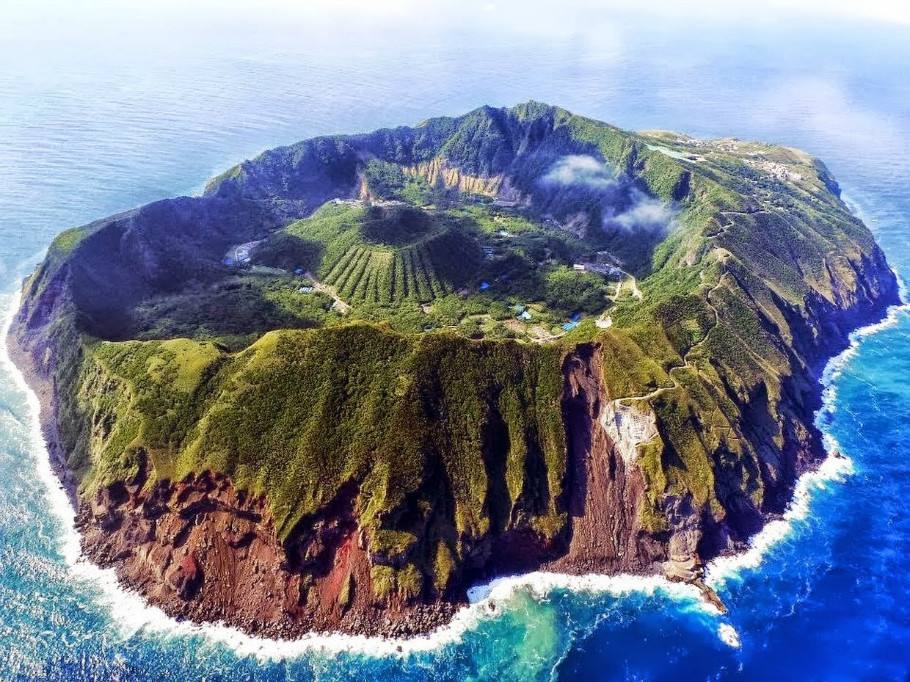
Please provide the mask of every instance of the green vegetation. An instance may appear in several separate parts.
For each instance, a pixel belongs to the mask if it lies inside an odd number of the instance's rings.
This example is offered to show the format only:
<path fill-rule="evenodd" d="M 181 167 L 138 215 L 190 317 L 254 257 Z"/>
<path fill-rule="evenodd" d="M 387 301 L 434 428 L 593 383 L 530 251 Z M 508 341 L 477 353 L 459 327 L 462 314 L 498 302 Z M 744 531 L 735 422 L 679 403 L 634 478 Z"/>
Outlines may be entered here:
<path fill-rule="evenodd" d="M 466 283 L 474 273 L 480 258 L 479 249 L 470 236 L 454 226 L 438 225 L 432 222 L 430 216 L 421 213 L 419 219 L 408 211 L 399 211 L 399 220 L 384 218 L 364 221 L 359 227 L 361 233 L 368 241 L 364 246 L 352 245 L 335 260 L 326 259 L 319 270 L 321 279 L 338 290 L 341 297 L 354 302 L 397 303 L 406 299 L 425 301 L 451 293 Z M 395 248 L 390 248 L 378 240 L 384 233 Z"/>
<path fill-rule="evenodd" d="M 158 306 L 147 312 L 148 303 L 139 308 L 141 338 L 158 338 L 176 335 L 217 338 L 231 347 L 263 329 L 332 325 L 348 319 L 387 321 L 399 332 L 423 332 L 450 327 L 470 338 L 528 336 L 521 326 L 512 328 L 496 323 L 516 317 L 517 308 L 533 310 L 533 323 L 557 331 L 573 313 L 598 314 L 611 305 L 610 282 L 605 276 L 570 269 L 574 261 L 598 258 L 583 240 L 519 213 L 480 203 L 450 204 L 446 209 L 424 208 L 397 203 L 346 201 L 323 204 L 313 215 L 271 235 L 253 249 L 252 264 L 279 269 L 239 275 L 207 293 L 218 311 L 225 307 L 215 302 L 224 297 L 238 313 L 231 316 L 232 324 L 205 324 L 208 317 L 193 297 L 175 316 L 198 320 L 195 334 L 187 325 L 173 324 L 174 315 Z M 345 315 L 325 314 L 333 295 L 349 309 Z M 324 288 L 305 291 L 316 286 L 305 275 L 315 278 Z M 169 300 L 177 308 L 182 294 Z"/>
<path fill-rule="evenodd" d="M 608 288 L 602 276 L 586 272 L 580 272 L 564 267 L 553 269 L 546 277 L 546 301 L 555 310 L 568 314 L 579 311 L 589 313 L 597 313 L 604 309 L 608 301 Z"/>
<path fill-rule="evenodd" d="M 639 446 L 635 463 L 646 485 L 638 511 L 642 528 L 664 541 L 675 528 L 670 506 L 684 499 L 704 527 L 779 509 L 791 459 L 814 447 L 808 370 L 825 354 L 826 316 L 893 286 L 870 234 L 831 192 L 834 182 L 819 163 L 796 151 L 729 140 L 698 142 L 666 133 L 639 136 L 535 102 L 507 110 L 482 108 L 464 117 L 350 138 L 321 138 L 267 153 L 213 180 L 205 197 L 157 204 L 60 235 L 26 287 L 21 323 L 54 353 L 61 439 L 84 492 L 133 476 L 147 457 L 153 482 L 210 470 L 228 475 L 237 487 L 266 498 L 282 540 L 301 532 L 345 490 L 357 490 L 352 512 L 369 545 L 374 596 L 409 599 L 450 590 L 493 539 L 515 532 L 545 544 L 560 541 L 568 527 L 564 361 L 581 344 L 593 344 L 606 396 L 654 417 L 658 434 Z M 540 182 L 559 159 L 586 155 L 609 169 L 611 192 Z M 642 196 L 673 219 L 664 229 L 638 229 L 630 216 Z M 225 254 L 252 244 L 249 261 L 225 265 Z M 353 589 L 350 576 L 338 601 L 346 607 Z M 459 182 L 481 190 L 458 194 Z M 621 231 L 609 221 L 625 215 Z"/>
<path fill-rule="evenodd" d="M 60 233 L 53 241 L 49 249 L 49 254 L 59 258 L 67 255 L 79 244 L 86 234 L 85 230 L 81 228 L 73 228 Z"/>
<path fill-rule="evenodd" d="M 512 507 L 529 494 L 537 500 L 536 527 L 555 534 L 566 521 L 558 505 L 565 469 L 565 446 L 559 407 L 562 390 L 560 349 L 494 342 L 475 343 L 454 335 L 404 336 L 365 324 L 317 330 L 271 332 L 241 353 L 228 355 L 211 344 L 186 340 L 155 342 L 101 342 L 88 349 L 83 371 L 85 379 L 73 405 L 85 424 L 109 424 L 113 427 L 87 436 L 90 473 L 82 481 L 86 490 L 133 475 L 141 452 L 148 455 L 157 477 L 178 480 L 190 473 L 211 470 L 227 473 L 238 486 L 267 498 L 282 538 L 332 500 L 343 485 L 354 481 L 360 490 L 359 523 L 368 533 L 371 551 L 392 561 L 407 555 L 431 575 L 439 561 L 451 574 L 455 560 L 437 547 L 417 547 L 419 520 L 407 511 L 410 500 L 421 499 L 421 515 L 436 517 L 436 533 L 460 539 L 454 552 L 459 556 L 495 527 L 501 528 Z M 502 480 L 489 480 L 486 459 L 491 438 L 506 462 Z M 412 570 L 395 573 L 394 588 L 410 596 L 419 584 Z M 539 465 L 547 472 L 544 481 L 529 475 Z"/>
<path fill-rule="evenodd" d="M 380 199 L 397 200 L 419 206 L 445 201 L 445 193 L 436 188 L 431 188 L 423 178 L 405 173 L 399 165 L 375 159 L 370 159 L 364 169 L 364 177 L 367 187 L 371 194 Z"/>

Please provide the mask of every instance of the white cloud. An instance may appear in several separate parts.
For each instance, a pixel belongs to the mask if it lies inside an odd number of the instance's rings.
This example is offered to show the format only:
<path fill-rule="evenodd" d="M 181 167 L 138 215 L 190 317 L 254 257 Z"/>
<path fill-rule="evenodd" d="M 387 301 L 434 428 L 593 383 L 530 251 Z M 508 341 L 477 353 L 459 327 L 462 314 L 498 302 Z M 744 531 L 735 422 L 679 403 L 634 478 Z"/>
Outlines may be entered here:
<path fill-rule="evenodd" d="M 615 180 L 603 163 L 592 156 L 586 155 L 567 155 L 559 159 L 541 179 L 545 184 L 572 185 L 581 185 L 594 188 L 605 188 L 613 184 Z"/>
<path fill-rule="evenodd" d="M 675 211 L 667 204 L 659 199 L 650 197 L 635 189 L 632 194 L 633 204 L 629 209 L 605 221 L 609 227 L 616 226 L 628 231 L 645 231 L 654 232 L 668 229 L 675 217 Z"/>

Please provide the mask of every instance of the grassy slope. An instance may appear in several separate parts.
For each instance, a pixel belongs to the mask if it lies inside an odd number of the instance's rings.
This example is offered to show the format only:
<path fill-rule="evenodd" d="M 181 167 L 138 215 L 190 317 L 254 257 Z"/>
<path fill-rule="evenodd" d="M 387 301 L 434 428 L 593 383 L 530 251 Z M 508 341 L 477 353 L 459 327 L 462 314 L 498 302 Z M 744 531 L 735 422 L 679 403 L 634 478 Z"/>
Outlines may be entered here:
<path fill-rule="evenodd" d="M 441 541 L 450 555 L 463 556 L 490 531 L 502 532 L 520 498 L 535 511 L 530 521 L 534 530 L 551 538 L 566 521 L 558 506 L 565 464 L 560 406 L 562 384 L 559 349 L 498 342 L 474 342 L 452 335 L 408 336 L 370 325 L 359 324 L 314 331 L 276 331 L 267 334 L 246 350 L 230 357 L 211 345 L 187 341 L 99 343 L 87 358 L 76 408 L 85 423 L 101 425 L 76 440 L 89 446 L 73 458 L 92 460 L 83 484 L 88 487 L 134 475 L 140 451 L 147 453 L 159 478 L 180 479 L 188 473 L 213 470 L 229 474 L 239 487 L 268 497 L 280 535 L 287 538 L 302 520 L 329 504 L 345 483 L 356 482 L 360 492 L 358 514 L 360 525 L 367 530 L 372 552 L 392 558 L 405 553 L 431 575 Z M 489 476 L 487 457 L 502 457 L 500 476 Z"/>
<path fill-rule="evenodd" d="M 294 266 L 313 270 L 320 279 L 335 288 L 343 299 L 355 302 L 395 304 L 409 298 L 424 302 L 451 293 L 465 284 L 473 276 L 480 261 L 480 251 L 468 227 L 457 225 L 455 219 L 444 213 L 430 213 L 408 208 L 383 209 L 343 204 L 327 204 L 306 219 L 292 224 L 273 237 L 280 243 L 278 249 L 265 242 L 263 249 L 285 254 L 288 239 L 296 239 L 298 244 L 312 245 L 309 250 L 319 254 Z"/>
<path fill-rule="evenodd" d="M 266 331 L 271 317 L 245 338 L 256 342 L 235 354 L 205 341 L 99 341 L 87 338 L 78 372 L 72 362 L 58 366 L 63 438 L 86 490 L 131 474 L 141 451 L 149 452 L 157 478 L 176 478 L 208 468 L 229 474 L 238 486 L 267 496 L 283 537 L 332 500 L 345 481 L 359 486 L 357 514 L 374 551 L 390 560 L 401 554 L 399 583 L 414 586 L 415 574 L 442 585 L 484 536 L 521 523 L 550 538 L 567 522 L 560 501 L 567 458 L 560 407 L 562 358 L 577 342 L 594 341 L 602 347 L 605 384 L 611 397 L 645 396 L 657 415 L 660 436 L 641 449 L 639 462 L 649 484 L 644 526 L 656 532 L 668 527 L 666 504 L 670 496 L 688 496 L 718 523 L 733 511 L 776 509 L 780 490 L 766 490 L 782 477 L 781 452 L 811 440 L 802 410 L 811 389 L 803 372 L 817 348 L 798 339 L 814 331 L 806 300 L 816 299 L 847 308 L 843 292 L 857 288 L 857 271 L 875 248 L 866 228 L 853 219 L 827 185 L 828 177 L 815 162 L 795 152 L 760 145 L 738 149 L 719 143 L 708 149 L 668 135 L 639 136 L 532 102 L 509 111 L 483 109 L 457 120 L 440 118 L 413 130 L 383 131 L 353 140 L 397 168 L 438 158 L 477 178 L 513 171 L 518 186 L 540 174 L 558 153 L 597 153 L 649 193 L 679 205 L 678 227 L 651 254 L 650 275 L 640 283 L 644 300 L 619 302 L 609 332 L 584 323 L 557 345 L 543 346 L 504 341 L 472 341 L 455 334 L 410 335 L 363 323 L 300 331 Z M 457 287 L 456 274 L 414 258 L 414 248 L 452 232 L 444 224 L 382 244 L 364 237 L 362 209 L 329 205 L 266 241 L 282 240 L 272 254 L 293 253 L 295 264 L 313 268 L 347 296 L 381 302 L 428 297 Z M 99 257 L 99 229 L 91 228 L 61 235 L 27 288 L 26 311 L 35 316 L 44 291 L 64 267 L 72 267 L 77 288 L 81 263 Z M 269 177 L 267 169 L 298 154 L 289 147 L 232 170 L 209 187 L 212 198 L 232 197 L 249 185 L 258 201 L 290 183 Z M 543 127 L 550 131 L 538 154 L 516 167 L 512 136 Z M 800 179 L 782 182 L 743 161 L 754 150 L 765 160 L 799 170 Z M 704 157 L 699 161 L 679 161 L 653 146 Z M 383 165 L 379 178 L 399 188 L 402 178 Z M 70 329 L 80 315 L 60 312 L 56 324 Z M 305 153 L 330 155 L 330 145 L 316 140 Z M 307 185 L 284 190 L 294 197 L 320 194 Z M 406 181 L 405 191 L 426 197 L 427 187 Z M 62 310 L 81 311 L 78 291 Z M 278 326 L 308 326 L 302 315 Z M 346 160 L 350 151 L 340 141 L 335 150 Z"/>

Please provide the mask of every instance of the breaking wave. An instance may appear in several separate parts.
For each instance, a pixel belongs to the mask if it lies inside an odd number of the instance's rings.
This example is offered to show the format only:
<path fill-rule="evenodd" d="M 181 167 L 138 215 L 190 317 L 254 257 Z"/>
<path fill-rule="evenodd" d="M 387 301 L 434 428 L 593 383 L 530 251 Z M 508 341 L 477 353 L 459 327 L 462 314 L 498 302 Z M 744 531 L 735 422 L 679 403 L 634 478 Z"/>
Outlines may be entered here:
<path fill-rule="evenodd" d="M 20 299 L 19 293 L 5 296 L 0 361 L 25 396 L 28 409 L 27 421 L 37 474 L 45 486 L 48 504 L 60 524 L 58 547 L 73 579 L 93 586 L 94 599 L 105 608 L 114 627 L 125 639 L 143 632 L 173 637 L 200 637 L 209 642 L 222 644 L 240 656 L 251 656 L 266 660 L 292 658 L 316 651 L 330 654 L 353 653 L 374 657 L 403 656 L 434 650 L 459 642 L 466 633 L 477 628 L 482 621 L 496 617 L 521 590 L 541 600 L 558 588 L 580 593 L 607 594 L 618 597 L 633 595 L 670 598 L 682 609 L 718 620 L 721 613 L 704 601 L 695 586 L 671 582 L 660 576 L 610 575 L 593 574 L 580 576 L 543 572 L 497 578 L 468 590 L 469 604 L 458 612 L 450 623 L 429 634 L 406 639 L 335 634 L 311 634 L 295 640 L 281 640 L 252 636 L 225 624 L 197 624 L 174 619 L 136 593 L 121 586 L 113 569 L 101 568 L 82 556 L 74 511 L 67 493 L 53 470 L 39 422 L 40 401 L 8 354 L 7 335 Z M 803 475 L 797 482 L 790 505 L 782 518 L 770 522 L 752 538 L 748 551 L 714 559 L 707 567 L 706 582 L 717 589 L 747 570 L 756 569 L 770 550 L 792 532 L 795 523 L 808 516 L 813 495 L 833 482 L 841 481 L 853 472 L 852 460 L 842 455 L 832 435 L 824 433 L 828 455 L 818 468 Z M 835 381 L 856 352 L 862 339 L 893 326 L 910 307 L 906 304 L 891 308 L 884 320 L 853 332 L 848 348 L 828 362 L 822 375 L 823 404 L 816 416 L 816 423 L 822 431 L 836 408 Z M 735 649 L 741 646 L 739 634 L 731 624 L 722 620 L 716 624 L 716 634 L 723 643 Z"/>

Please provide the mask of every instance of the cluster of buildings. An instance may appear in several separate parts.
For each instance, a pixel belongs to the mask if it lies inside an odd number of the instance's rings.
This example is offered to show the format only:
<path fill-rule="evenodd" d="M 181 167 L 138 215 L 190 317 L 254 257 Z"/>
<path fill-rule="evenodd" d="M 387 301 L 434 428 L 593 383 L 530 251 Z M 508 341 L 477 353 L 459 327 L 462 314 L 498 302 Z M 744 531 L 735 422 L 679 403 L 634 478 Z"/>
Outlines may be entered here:
<path fill-rule="evenodd" d="M 231 267 L 236 266 L 246 265 L 250 263 L 253 249 L 264 240 L 257 240 L 238 245 L 231 248 L 223 259 L 223 264 Z"/>
<path fill-rule="evenodd" d="M 519 304 L 515 304 L 512 309 L 517 319 L 527 322 L 531 321 L 533 318 L 531 311 L 525 305 Z"/>
<path fill-rule="evenodd" d="M 596 262 L 590 262 L 587 261 L 573 264 L 573 269 L 577 271 L 586 272 L 591 272 L 613 279 L 622 279 L 623 275 L 623 271 L 619 268 L 608 263 Z"/>

